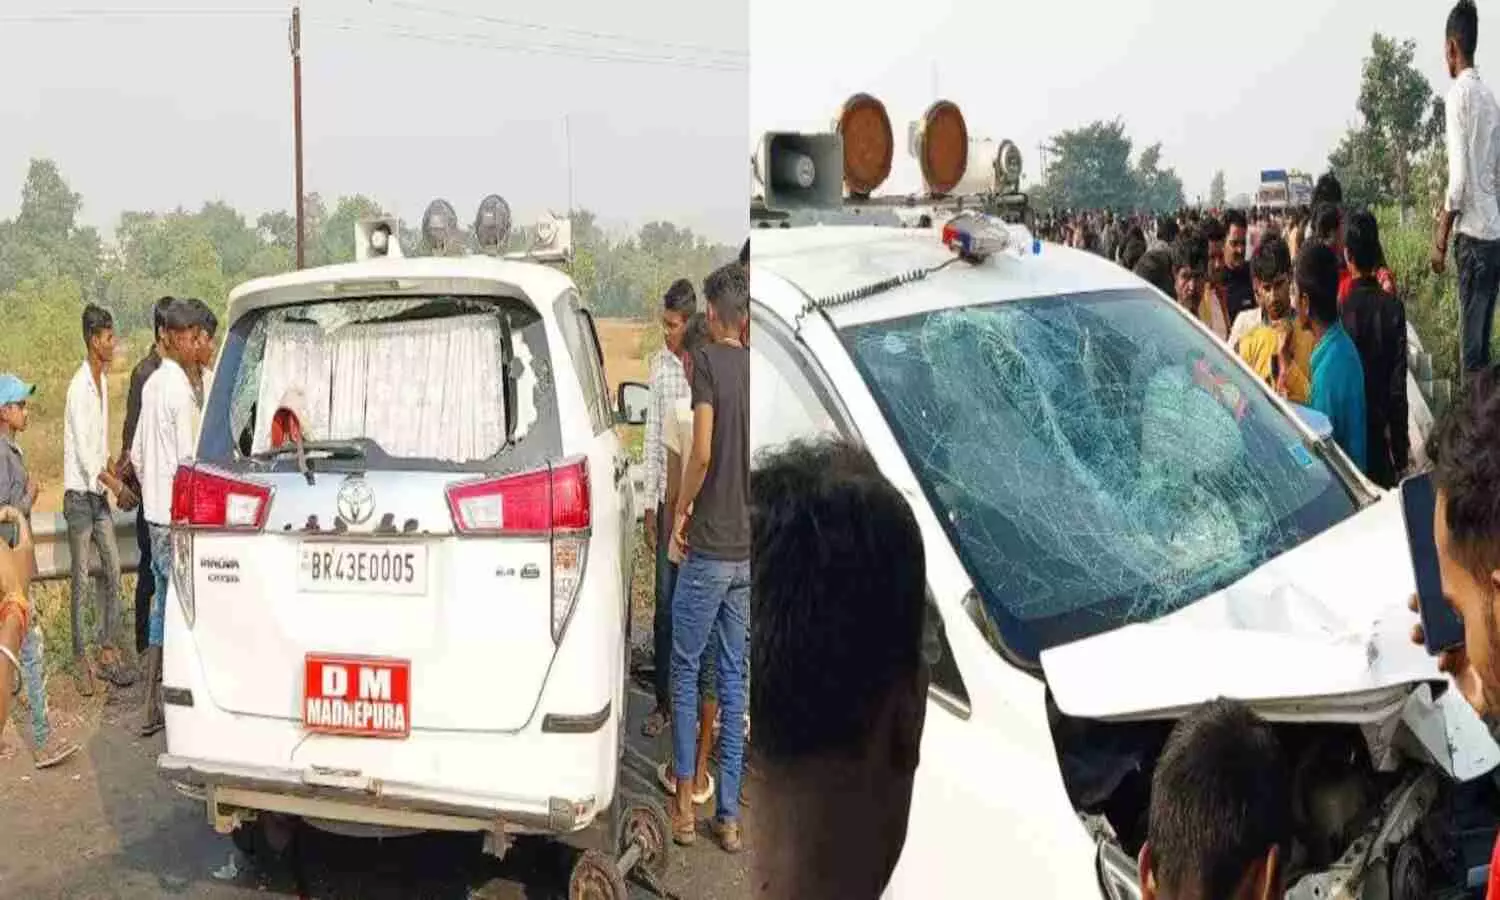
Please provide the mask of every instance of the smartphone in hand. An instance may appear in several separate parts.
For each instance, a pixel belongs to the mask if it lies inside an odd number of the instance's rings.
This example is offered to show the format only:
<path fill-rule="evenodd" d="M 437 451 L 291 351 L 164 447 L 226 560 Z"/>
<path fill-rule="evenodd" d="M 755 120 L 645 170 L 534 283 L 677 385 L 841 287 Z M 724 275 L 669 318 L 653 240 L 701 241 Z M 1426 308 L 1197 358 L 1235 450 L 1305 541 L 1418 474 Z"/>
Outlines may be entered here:
<path fill-rule="evenodd" d="M 1401 482 L 1400 489 L 1405 527 L 1415 578 L 1420 619 L 1428 652 L 1434 656 L 1464 644 L 1463 623 L 1444 596 L 1434 533 L 1435 490 L 1430 471 L 1408 477 Z"/>

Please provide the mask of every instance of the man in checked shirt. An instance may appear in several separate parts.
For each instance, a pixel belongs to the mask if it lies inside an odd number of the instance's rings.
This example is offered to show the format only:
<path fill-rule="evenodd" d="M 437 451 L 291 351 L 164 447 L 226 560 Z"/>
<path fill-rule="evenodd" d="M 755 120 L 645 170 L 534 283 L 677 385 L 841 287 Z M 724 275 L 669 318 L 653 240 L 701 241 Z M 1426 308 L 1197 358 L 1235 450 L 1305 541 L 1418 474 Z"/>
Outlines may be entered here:
<path fill-rule="evenodd" d="M 645 471 L 645 532 L 656 559 L 656 599 L 653 624 L 656 708 L 648 715 L 642 730 L 646 737 L 657 737 L 670 721 L 670 663 L 672 651 L 671 600 L 673 594 L 676 566 L 668 559 L 668 546 L 673 524 L 672 511 L 666 507 L 666 448 L 664 427 L 680 399 L 688 399 L 690 392 L 679 352 L 688 320 L 697 309 L 696 296 L 692 283 L 684 278 L 673 282 L 664 295 L 661 319 L 664 346 L 651 358 L 649 380 L 652 400 L 648 408 L 644 441 Z"/>

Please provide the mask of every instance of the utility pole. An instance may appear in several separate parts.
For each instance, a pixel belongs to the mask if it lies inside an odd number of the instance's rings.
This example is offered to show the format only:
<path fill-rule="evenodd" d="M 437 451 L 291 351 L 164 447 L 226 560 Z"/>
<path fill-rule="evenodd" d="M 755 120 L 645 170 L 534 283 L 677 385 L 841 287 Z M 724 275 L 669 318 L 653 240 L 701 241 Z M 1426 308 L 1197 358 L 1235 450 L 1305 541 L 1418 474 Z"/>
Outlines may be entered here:
<path fill-rule="evenodd" d="M 305 225 L 303 165 L 301 73 L 300 2 L 293 5 L 291 14 L 290 43 L 293 71 L 295 170 L 295 212 L 296 222 L 295 263 L 298 270 L 305 267 Z"/>

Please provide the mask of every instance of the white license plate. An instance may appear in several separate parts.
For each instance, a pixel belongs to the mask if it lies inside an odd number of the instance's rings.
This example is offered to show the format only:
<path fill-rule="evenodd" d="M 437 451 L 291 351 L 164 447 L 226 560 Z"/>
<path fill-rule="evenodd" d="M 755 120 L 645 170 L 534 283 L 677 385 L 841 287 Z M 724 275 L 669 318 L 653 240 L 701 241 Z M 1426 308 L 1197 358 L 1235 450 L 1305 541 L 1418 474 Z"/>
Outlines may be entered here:
<path fill-rule="evenodd" d="M 329 543 L 304 542 L 300 547 L 299 586 L 302 591 L 334 593 L 370 593 L 400 595 L 422 595 L 427 591 L 427 546 L 415 544 Z"/>

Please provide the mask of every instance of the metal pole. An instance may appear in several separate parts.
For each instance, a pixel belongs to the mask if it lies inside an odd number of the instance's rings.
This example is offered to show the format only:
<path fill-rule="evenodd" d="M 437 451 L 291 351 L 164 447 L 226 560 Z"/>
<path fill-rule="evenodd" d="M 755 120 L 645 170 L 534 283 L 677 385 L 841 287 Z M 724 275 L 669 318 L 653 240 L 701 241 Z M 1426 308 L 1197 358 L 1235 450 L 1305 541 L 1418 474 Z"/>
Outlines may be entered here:
<path fill-rule="evenodd" d="M 292 7 L 291 22 L 291 50 L 293 69 L 294 115 L 296 232 L 295 251 L 296 269 L 305 268 L 305 224 L 303 164 L 301 71 L 300 22 L 300 3 Z"/>

